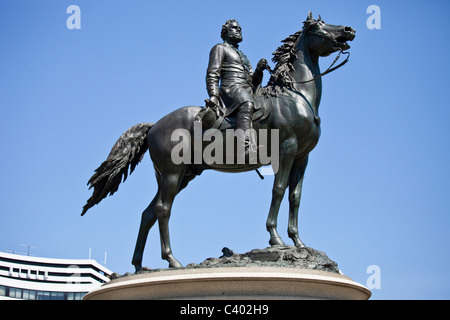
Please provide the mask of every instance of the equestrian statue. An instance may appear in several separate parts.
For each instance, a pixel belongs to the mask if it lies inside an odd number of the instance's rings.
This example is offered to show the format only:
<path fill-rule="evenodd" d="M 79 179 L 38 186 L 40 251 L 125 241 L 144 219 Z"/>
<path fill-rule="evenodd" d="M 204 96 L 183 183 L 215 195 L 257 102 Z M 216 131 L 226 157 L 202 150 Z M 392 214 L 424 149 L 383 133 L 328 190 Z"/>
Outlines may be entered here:
<path fill-rule="evenodd" d="M 120 185 L 135 168 L 148 150 L 154 166 L 158 188 L 155 197 L 143 212 L 132 263 L 137 271 L 141 270 L 144 249 L 149 230 L 158 221 L 161 243 L 161 255 L 172 268 L 183 267 L 174 256 L 170 245 L 169 220 L 174 199 L 196 176 L 209 169 L 232 173 L 255 170 L 267 164 L 258 155 L 250 162 L 250 151 L 267 148 L 273 151 L 276 146 L 277 159 L 271 158 L 271 164 L 275 174 L 271 202 L 266 227 L 270 235 L 269 245 L 285 245 L 277 231 L 277 219 L 281 201 L 288 188 L 289 210 L 288 235 L 297 247 L 305 247 L 298 234 L 298 215 L 303 179 L 309 155 L 319 141 L 320 131 L 319 105 L 322 93 L 322 76 L 345 64 L 349 57 L 347 41 L 355 39 L 355 30 L 347 26 L 326 24 L 319 16 L 316 21 L 310 11 L 301 30 L 283 40 L 283 44 L 274 52 L 272 60 L 276 65 L 272 71 L 265 59 L 260 60 L 254 72 L 246 56 L 239 50 L 238 45 L 242 38 L 241 28 L 237 20 L 228 20 L 222 28 L 221 36 L 224 41 L 212 48 L 206 75 L 206 83 L 209 96 L 205 107 L 189 106 L 178 109 L 165 116 L 155 123 L 140 123 L 127 130 L 114 145 L 108 157 L 95 171 L 88 184 L 94 191 L 83 208 L 82 215 L 107 196 L 115 193 Z M 242 146 L 243 154 L 233 154 L 234 161 L 211 161 L 195 158 L 195 150 L 206 151 L 222 137 L 227 140 L 226 132 L 235 129 L 237 143 L 235 148 L 223 148 L 224 159 Z M 331 66 L 322 74 L 319 68 L 319 57 L 324 57 L 336 52 L 340 52 Z M 203 139 L 199 145 L 193 137 L 199 133 L 198 127 L 202 135 L 212 131 L 215 139 Z M 265 88 L 260 86 L 264 70 L 269 70 L 271 77 Z M 347 60 L 332 68 L 342 53 L 347 54 Z M 267 145 L 261 147 L 260 142 L 262 137 L 260 132 L 267 132 Z M 174 150 L 182 150 L 179 154 L 185 161 L 174 160 Z M 174 131 L 182 134 L 173 139 Z M 256 142 L 257 148 L 250 148 L 251 144 Z"/>

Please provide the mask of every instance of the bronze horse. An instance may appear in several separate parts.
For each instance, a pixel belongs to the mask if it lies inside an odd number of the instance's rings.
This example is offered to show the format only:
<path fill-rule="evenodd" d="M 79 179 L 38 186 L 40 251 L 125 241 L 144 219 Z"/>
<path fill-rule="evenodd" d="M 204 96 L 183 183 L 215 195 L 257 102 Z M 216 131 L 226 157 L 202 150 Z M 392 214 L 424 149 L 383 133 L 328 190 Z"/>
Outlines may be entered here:
<path fill-rule="evenodd" d="M 349 27 L 326 24 L 321 18 L 313 19 L 310 12 L 301 30 L 282 41 L 285 43 L 277 49 L 272 60 L 276 66 L 266 87 L 260 89 L 258 94 L 262 104 L 269 106 L 271 111 L 259 126 L 268 130 L 278 129 L 279 154 L 278 167 L 274 180 L 272 199 L 266 225 L 270 238 L 270 245 L 284 245 L 277 231 L 277 216 L 285 191 L 289 186 L 289 213 L 288 234 L 298 248 L 304 246 L 298 235 L 298 214 L 303 178 L 309 154 L 317 144 L 320 134 L 320 120 L 318 112 L 322 91 L 322 83 L 318 62 L 320 57 L 351 48 L 347 43 L 355 38 L 355 30 Z M 183 267 L 172 254 L 169 236 L 169 219 L 174 198 L 193 179 L 203 171 L 209 169 L 231 172 L 250 171 L 263 165 L 261 163 L 244 165 L 228 164 L 185 163 L 175 164 L 171 159 L 172 149 L 180 142 L 170 139 L 175 129 L 182 129 L 192 134 L 196 116 L 202 108 L 194 106 L 177 109 L 154 124 L 141 123 L 132 127 L 122 135 L 113 147 L 108 157 L 95 171 L 88 184 L 95 189 L 83 209 L 82 216 L 90 208 L 118 190 L 119 184 L 127 178 L 129 169 L 131 174 L 148 149 L 154 165 L 158 189 L 154 198 L 142 214 L 142 218 L 132 262 L 137 271 L 141 269 L 144 249 L 149 230 L 158 221 L 160 234 L 162 258 L 169 262 L 169 267 Z"/>

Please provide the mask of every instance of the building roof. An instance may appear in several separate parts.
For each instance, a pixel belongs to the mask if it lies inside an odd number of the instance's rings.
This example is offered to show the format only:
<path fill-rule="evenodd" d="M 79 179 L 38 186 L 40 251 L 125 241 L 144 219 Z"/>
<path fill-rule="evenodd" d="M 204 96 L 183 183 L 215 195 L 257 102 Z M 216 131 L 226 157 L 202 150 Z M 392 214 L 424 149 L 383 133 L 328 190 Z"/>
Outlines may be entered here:
<path fill-rule="evenodd" d="M 0 252 L 0 286 L 29 290 L 55 292 L 88 292 L 102 285 L 103 283 L 108 282 L 112 271 L 92 259 L 64 259 L 48 258 L 28 256 Z"/>

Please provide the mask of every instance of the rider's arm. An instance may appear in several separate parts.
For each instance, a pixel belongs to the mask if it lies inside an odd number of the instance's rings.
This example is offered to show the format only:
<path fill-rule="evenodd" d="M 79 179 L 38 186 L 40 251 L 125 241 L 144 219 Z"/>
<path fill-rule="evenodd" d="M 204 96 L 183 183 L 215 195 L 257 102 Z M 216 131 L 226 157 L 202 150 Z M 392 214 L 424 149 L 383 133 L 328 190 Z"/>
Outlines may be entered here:
<path fill-rule="evenodd" d="M 252 78 L 252 83 L 254 88 L 255 88 L 262 84 L 261 83 L 263 78 L 263 71 L 267 68 L 268 64 L 266 59 L 261 59 L 258 63 L 258 64 Z"/>
<path fill-rule="evenodd" d="M 219 80 L 220 80 L 222 64 L 224 59 L 224 49 L 222 45 L 218 44 L 212 48 L 210 54 L 209 63 L 206 76 L 207 91 L 210 97 L 219 97 Z"/>

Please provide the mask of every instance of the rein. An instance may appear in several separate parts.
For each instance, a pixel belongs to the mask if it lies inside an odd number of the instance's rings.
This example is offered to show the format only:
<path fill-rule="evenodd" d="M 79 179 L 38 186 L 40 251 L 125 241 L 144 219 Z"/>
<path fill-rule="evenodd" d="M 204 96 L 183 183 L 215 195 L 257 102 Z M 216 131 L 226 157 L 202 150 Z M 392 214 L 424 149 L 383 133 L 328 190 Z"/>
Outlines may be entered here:
<path fill-rule="evenodd" d="M 306 83 L 314 81 L 329 73 L 336 70 L 344 65 L 348 62 L 350 56 L 350 52 L 344 52 L 343 49 L 340 49 L 340 51 L 338 55 L 336 57 L 333 62 L 328 68 L 328 69 L 319 75 L 309 80 L 297 82 L 292 81 L 291 83 Z M 346 59 L 338 65 L 334 67 L 333 66 L 339 59 L 342 53 L 347 55 Z"/>

